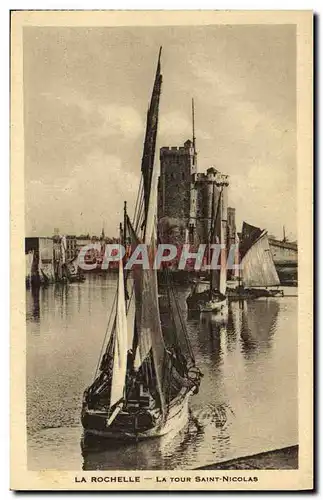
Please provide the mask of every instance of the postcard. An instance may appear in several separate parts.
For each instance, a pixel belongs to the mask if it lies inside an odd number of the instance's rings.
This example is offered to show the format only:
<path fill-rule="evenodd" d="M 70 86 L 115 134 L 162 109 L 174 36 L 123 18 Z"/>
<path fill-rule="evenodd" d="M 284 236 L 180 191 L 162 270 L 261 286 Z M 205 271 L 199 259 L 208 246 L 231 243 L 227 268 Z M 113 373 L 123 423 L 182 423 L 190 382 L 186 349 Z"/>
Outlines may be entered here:
<path fill-rule="evenodd" d="M 312 282 L 313 200 L 313 12 L 307 11 L 11 11 L 11 489 L 16 490 L 311 490 L 313 486 L 313 297 Z"/>

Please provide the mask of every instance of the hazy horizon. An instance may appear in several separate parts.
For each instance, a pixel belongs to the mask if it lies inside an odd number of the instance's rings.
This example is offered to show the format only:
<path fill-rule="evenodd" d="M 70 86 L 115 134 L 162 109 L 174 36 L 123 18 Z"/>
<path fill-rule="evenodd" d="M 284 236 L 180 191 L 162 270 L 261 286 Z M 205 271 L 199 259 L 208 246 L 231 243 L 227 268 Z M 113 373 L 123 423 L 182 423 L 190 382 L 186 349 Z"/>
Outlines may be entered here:
<path fill-rule="evenodd" d="M 237 231 L 241 228 L 242 220 L 265 229 L 280 239 L 284 224 L 288 239 L 297 240 L 296 166 L 296 25 L 216 25 L 181 27 L 99 27 L 95 28 L 65 27 L 24 27 L 24 116 L 25 140 L 26 236 L 52 236 L 56 227 L 62 233 L 100 235 L 103 226 L 107 236 L 117 236 L 125 199 L 132 212 L 140 180 L 140 169 L 147 109 L 151 94 L 159 47 L 163 45 L 162 64 L 163 82 L 156 159 L 159 163 L 159 148 L 165 146 L 181 146 L 191 135 L 191 97 L 195 100 L 198 171 L 205 171 L 211 164 L 229 177 L 229 206 L 236 207 Z"/>

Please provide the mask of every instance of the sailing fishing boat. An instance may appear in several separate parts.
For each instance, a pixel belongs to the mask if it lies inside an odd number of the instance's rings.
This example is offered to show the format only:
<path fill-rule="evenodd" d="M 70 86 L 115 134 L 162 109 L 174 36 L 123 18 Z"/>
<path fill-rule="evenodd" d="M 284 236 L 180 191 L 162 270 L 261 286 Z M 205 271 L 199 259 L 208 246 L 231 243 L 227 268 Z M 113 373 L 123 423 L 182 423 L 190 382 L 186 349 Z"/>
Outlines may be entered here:
<path fill-rule="evenodd" d="M 134 266 L 132 273 L 132 287 L 128 294 L 129 278 L 124 271 L 122 259 L 120 260 L 117 290 L 108 329 L 106 346 L 93 382 L 84 392 L 82 411 L 82 422 L 86 435 L 96 435 L 116 439 L 141 439 L 163 435 L 170 431 L 179 430 L 186 423 L 188 416 L 188 403 L 190 396 L 198 391 L 202 374 L 196 366 L 194 357 L 174 291 L 171 286 L 167 287 L 166 292 L 169 308 L 160 310 L 156 268 L 144 269 L 140 266 Z M 140 242 L 148 246 L 149 255 L 153 255 L 156 241 L 157 189 L 158 174 L 154 160 L 158 121 L 158 113 L 162 79 L 160 68 L 160 51 L 150 107 L 148 111 L 147 124 L 141 168 L 142 174 L 142 181 L 139 189 L 133 222 L 131 222 L 125 207 L 123 229 L 120 233 L 120 241 L 127 241 L 127 235 L 135 249 Z"/>
<path fill-rule="evenodd" d="M 68 261 L 66 265 L 66 266 L 68 281 L 71 283 L 77 282 L 81 282 L 85 281 L 85 277 L 83 272 L 82 271 L 82 270 L 78 264 L 78 256 L 77 256 Z"/>
<path fill-rule="evenodd" d="M 200 279 L 193 283 L 192 289 L 186 301 L 189 311 L 210 312 L 217 314 L 224 315 L 228 314 L 228 303 L 226 295 L 226 261 L 224 249 L 221 249 L 220 256 L 220 270 L 210 268 L 209 273 L 209 280 Z M 224 210 L 223 195 L 223 184 L 221 187 L 218 197 L 217 209 L 215 214 L 215 200 L 217 189 L 213 181 L 212 190 L 212 211 L 209 238 L 208 262 L 210 266 L 212 260 L 211 247 L 213 243 L 225 244 L 224 231 L 224 219 L 223 214 Z M 219 238 L 215 235 L 220 233 Z"/>
<path fill-rule="evenodd" d="M 280 296 L 284 295 L 283 290 L 278 289 L 280 282 L 273 259 L 269 244 L 268 234 L 267 231 L 243 222 L 239 248 L 240 257 L 239 280 L 239 284 L 236 288 L 228 289 L 228 296 L 230 300 L 241 300 L 251 298 Z M 277 287 L 272 289 L 267 287 Z"/>

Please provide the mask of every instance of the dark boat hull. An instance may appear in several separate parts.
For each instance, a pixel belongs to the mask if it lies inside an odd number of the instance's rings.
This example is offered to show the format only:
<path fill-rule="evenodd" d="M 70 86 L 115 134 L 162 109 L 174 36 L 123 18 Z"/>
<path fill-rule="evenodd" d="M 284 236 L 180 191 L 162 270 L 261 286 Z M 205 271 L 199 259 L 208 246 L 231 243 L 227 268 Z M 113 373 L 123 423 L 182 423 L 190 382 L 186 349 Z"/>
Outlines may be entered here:
<path fill-rule="evenodd" d="M 183 428 L 187 422 L 188 418 L 188 404 L 190 396 L 196 391 L 195 387 L 190 389 L 182 389 L 175 399 L 171 403 L 164 419 L 159 408 L 151 409 L 147 408 L 138 412 L 133 412 L 122 409 L 110 426 L 107 424 L 109 416 L 108 413 L 100 412 L 89 409 L 85 401 L 82 412 L 82 421 L 85 435 L 89 435 L 119 440 L 140 440 L 162 436 L 170 432 L 176 432 Z"/>
<path fill-rule="evenodd" d="M 228 292 L 228 300 L 231 301 L 246 300 L 251 299 L 255 299 L 263 297 L 273 297 L 284 296 L 283 290 L 278 289 L 274 290 L 270 290 L 258 288 L 236 288 L 234 289 L 228 289 L 227 294 Z"/>
<path fill-rule="evenodd" d="M 208 290 L 199 293 L 193 292 L 188 296 L 186 300 L 187 306 L 189 311 L 194 312 L 192 311 L 205 312 L 210 312 L 219 313 L 227 307 L 227 300 L 225 296 L 217 292 L 212 292 L 211 297 Z"/>
<path fill-rule="evenodd" d="M 85 276 L 81 275 L 71 275 L 70 277 L 69 275 L 69 280 L 71 283 L 80 282 L 84 282 L 86 280 Z"/>

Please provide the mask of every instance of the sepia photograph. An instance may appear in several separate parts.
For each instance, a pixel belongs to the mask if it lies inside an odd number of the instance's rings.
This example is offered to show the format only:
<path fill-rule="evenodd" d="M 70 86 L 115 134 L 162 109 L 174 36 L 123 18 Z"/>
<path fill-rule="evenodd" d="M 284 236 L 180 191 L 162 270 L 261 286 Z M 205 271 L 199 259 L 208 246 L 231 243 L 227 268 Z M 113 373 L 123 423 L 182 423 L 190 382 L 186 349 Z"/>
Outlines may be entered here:
<path fill-rule="evenodd" d="M 12 12 L 12 216 L 12 367 L 11 468 L 13 489 L 276 489 L 311 489 L 313 479 L 312 452 L 312 157 L 312 66 L 312 15 L 311 11 L 235 12 L 32 12 Z"/>

